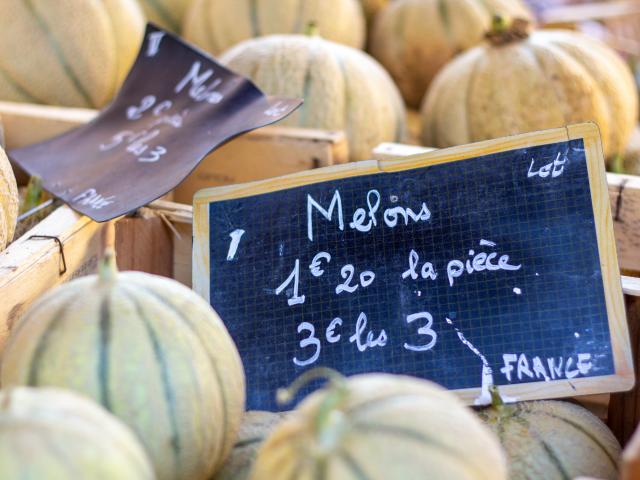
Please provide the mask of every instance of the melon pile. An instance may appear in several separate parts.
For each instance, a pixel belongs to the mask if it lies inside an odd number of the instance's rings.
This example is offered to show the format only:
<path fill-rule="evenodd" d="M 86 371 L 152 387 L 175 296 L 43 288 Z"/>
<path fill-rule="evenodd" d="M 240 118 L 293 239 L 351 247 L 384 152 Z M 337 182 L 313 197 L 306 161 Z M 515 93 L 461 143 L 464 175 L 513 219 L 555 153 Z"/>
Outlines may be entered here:
<path fill-rule="evenodd" d="M 314 478 L 338 480 L 428 478 L 434 480 L 564 479 L 593 474 L 604 480 L 616 478 L 621 447 L 602 422 L 580 407 L 560 402 L 531 402 L 505 406 L 494 391 L 494 405 L 476 412 L 464 406 L 455 395 L 428 381 L 399 375 L 367 374 L 346 378 L 323 367 L 305 372 L 289 389 L 278 392 L 279 401 L 288 402 L 305 384 L 322 376 L 328 384 L 310 395 L 289 413 L 244 412 L 245 391 L 243 363 L 223 323 L 207 303 L 190 290 L 172 280 L 138 272 L 117 272 L 113 251 L 107 249 L 100 263 L 98 274 L 74 280 L 47 293 L 29 308 L 13 327 L 0 361 L 0 478 L 57 478 L 195 480 L 292 480 Z"/>
<path fill-rule="evenodd" d="M 535 30 L 533 14 L 525 0 L 67 0 L 58 3 L 41 0 L 8 0 L 3 9 L 11 14 L 0 15 L 0 19 L 0 100 L 101 108 L 113 98 L 134 58 L 142 36 L 145 18 L 181 36 L 213 55 L 237 73 L 248 76 L 267 94 L 304 98 L 304 106 L 281 125 L 345 131 L 353 161 L 371 158 L 373 148 L 384 142 L 419 142 L 426 146 L 440 148 L 587 121 L 595 122 L 599 126 L 607 161 L 618 159 L 626 150 L 638 118 L 638 95 L 631 71 L 617 53 L 600 41 L 569 30 Z M 420 110 L 418 134 L 406 128 L 406 108 Z"/>
<path fill-rule="evenodd" d="M 580 406 L 557 401 L 504 404 L 494 390 L 494 405 L 475 411 L 464 406 L 455 395 L 428 381 L 398 375 L 370 374 L 346 378 L 325 369 L 308 371 L 280 396 L 285 400 L 310 380 L 323 375 L 329 381 L 288 413 L 245 412 L 245 379 L 241 358 L 221 318 L 196 293 L 172 280 L 138 272 L 118 272 L 113 251 L 105 252 L 97 274 L 72 281 L 45 294 L 13 326 L 0 363 L 0 478 L 52 478 L 196 480 L 398 479 L 469 480 L 617 478 L 621 446 L 604 424 Z M 204 48 L 231 69 L 248 77 L 267 94 L 304 98 L 304 105 L 281 124 L 287 126 L 345 131 L 352 161 L 368 159 L 378 143 L 407 141 L 406 109 L 420 109 L 420 142 L 439 148 L 585 121 L 598 123 L 607 159 L 623 154 L 638 118 L 638 98 L 631 74 L 624 61 L 605 44 L 572 31 L 534 29 L 532 12 L 518 0 L 4 0 L 0 14 L 0 100 L 98 109 L 111 102 L 138 52 L 146 18 Z M 13 239 L 18 213 L 18 196 L 14 172 L 0 147 L 0 251 Z"/>
<path fill-rule="evenodd" d="M 224 462 L 234 444 L 244 409 L 244 370 L 235 346 L 221 320 L 206 302 L 189 289 L 173 280 L 137 272 L 117 272 L 113 252 L 108 251 L 101 262 L 99 274 L 78 279 L 51 291 L 36 302 L 13 329 L 3 353 L 0 380 L 3 388 L 18 386 L 67 388 L 92 399 L 125 423 L 135 433 L 148 455 L 158 479 L 208 479 Z"/>

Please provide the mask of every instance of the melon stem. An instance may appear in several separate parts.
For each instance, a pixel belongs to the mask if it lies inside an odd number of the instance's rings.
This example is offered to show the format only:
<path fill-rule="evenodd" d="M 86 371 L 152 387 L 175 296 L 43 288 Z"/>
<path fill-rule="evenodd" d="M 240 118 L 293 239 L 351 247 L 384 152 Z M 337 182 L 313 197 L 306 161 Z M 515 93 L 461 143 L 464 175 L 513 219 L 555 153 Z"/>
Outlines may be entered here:
<path fill-rule="evenodd" d="M 504 406 L 505 405 L 503 400 L 500 394 L 497 386 L 493 385 L 489 386 L 489 390 L 491 397 L 491 406 L 494 408 L 499 408 Z"/>
<path fill-rule="evenodd" d="M 114 281 L 116 277 L 118 272 L 117 267 L 115 256 L 115 251 L 111 248 L 107 248 L 104 252 L 99 264 L 98 271 L 98 275 L 100 283 L 108 284 Z"/>
<path fill-rule="evenodd" d="M 522 18 L 516 18 L 509 20 L 500 15 L 495 15 L 492 19 L 491 26 L 485 36 L 492 45 L 497 46 L 504 45 L 527 39 L 530 34 L 530 29 L 531 25 L 529 20 Z"/>
<path fill-rule="evenodd" d="M 319 35 L 319 29 L 316 22 L 314 21 L 310 21 L 306 24 L 305 28 L 304 33 L 306 36 L 313 37 L 318 37 Z"/>
<path fill-rule="evenodd" d="M 277 393 L 277 400 L 279 404 L 289 403 L 296 396 L 299 391 L 311 381 L 318 379 L 328 379 L 327 392 L 316 413 L 314 420 L 314 429 L 318 436 L 318 442 L 320 446 L 320 451 L 324 453 L 329 452 L 337 446 L 345 428 L 345 423 L 339 408 L 348 394 L 346 378 L 335 370 L 324 367 L 318 367 L 304 373 L 300 376 L 286 389 L 279 389 Z"/>

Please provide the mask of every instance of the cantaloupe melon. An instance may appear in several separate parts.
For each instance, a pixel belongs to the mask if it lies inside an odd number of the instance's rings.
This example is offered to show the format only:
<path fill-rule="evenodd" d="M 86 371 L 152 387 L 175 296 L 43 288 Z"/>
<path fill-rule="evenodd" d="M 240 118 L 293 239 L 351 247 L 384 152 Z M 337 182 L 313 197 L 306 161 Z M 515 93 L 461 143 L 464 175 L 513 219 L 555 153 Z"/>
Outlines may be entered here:
<path fill-rule="evenodd" d="M 249 411 L 245 413 L 239 432 L 238 438 L 231 452 L 224 465 L 216 475 L 214 480 L 246 480 L 250 478 L 250 473 L 256 457 L 258 450 L 264 441 L 277 425 L 288 413 L 277 413 L 262 411 Z"/>
<path fill-rule="evenodd" d="M 453 394 L 430 382 L 409 377 L 384 374 L 368 374 L 332 381 L 331 385 L 306 397 L 297 408 L 279 424 L 260 449 L 253 470 L 251 480 L 317 479 L 348 480 L 426 479 L 433 480 L 506 480 L 506 461 L 497 439 Z"/>
<path fill-rule="evenodd" d="M 113 256 L 110 252 L 101 263 L 99 276 L 83 277 L 50 291 L 30 308 L 12 330 L 3 355 L 0 376 L 1 385 L 58 386 L 81 392 L 100 403 L 132 428 L 147 450 L 159 479 L 207 479 L 221 466 L 234 444 L 244 408 L 244 373 L 238 352 L 221 320 L 205 301 L 188 288 L 170 279 L 137 272 L 116 273 Z"/>
<path fill-rule="evenodd" d="M 9 161 L 2 147 L 0 145 L 0 251 L 4 249 L 13 238 L 15 230 L 19 206 L 19 201 L 18 190 L 15 177 Z"/>
<path fill-rule="evenodd" d="M 351 160 L 370 159 L 372 149 L 380 143 L 390 141 L 401 141 L 405 134 L 405 111 L 398 91 L 386 71 L 372 58 L 364 52 L 314 36 L 300 35 L 274 35 L 245 41 L 226 52 L 220 57 L 221 61 L 234 71 L 249 76 L 266 94 L 303 98 L 305 103 L 294 113 L 279 123 L 281 125 L 345 131 L 348 139 Z"/>
<path fill-rule="evenodd" d="M 514 480 L 524 480 L 536 478 L 548 480 L 566 480 L 581 476 L 590 476 L 605 480 L 615 480 L 617 476 L 618 463 L 621 452 L 619 443 L 610 431 L 598 418 L 582 407 L 567 402 L 551 401 L 524 402 L 504 405 L 494 391 L 494 405 L 479 411 L 480 417 L 498 436 L 507 454 L 509 465 L 509 479 Z"/>
<path fill-rule="evenodd" d="M 439 70 L 457 54 L 478 44 L 483 40 L 484 33 L 490 28 L 492 15 L 501 14 L 508 17 L 530 17 L 530 13 L 521 0 L 395 0 L 377 16 L 370 41 L 370 51 L 389 71 L 398 85 L 407 104 L 414 108 L 419 106 L 428 87 Z"/>
<path fill-rule="evenodd" d="M 308 23 L 314 23 L 324 38 L 356 48 L 363 48 L 365 40 L 365 20 L 359 0 L 194 0 L 186 15 L 183 27 L 183 35 L 188 40 L 214 55 L 218 55 L 229 48 L 247 39 L 274 34 L 286 34 L 305 33 Z"/>
<path fill-rule="evenodd" d="M 0 100 L 95 108 L 103 106 L 111 99 L 126 75 L 137 53 L 144 32 L 144 19 L 142 11 L 135 0 L 4 0 L 1 6 L 0 29 Z"/>
<path fill-rule="evenodd" d="M 95 403 L 84 397 L 68 391 L 50 388 L 40 389 L 20 387 L 0 391 L 0 478 L 7 480 L 29 479 L 48 480 L 62 479 L 121 480 L 154 480 L 152 467 L 142 447 L 130 429 Z"/>
<path fill-rule="evenodd" d="M 605 156 L 612 157 L 623 152 L 637 122 L 638 98 L 631 72 L 620 57 L 603 43 L 576 32 L 560 30 L 539 30 L 529 34 L 525 22 L 517 22 L 510 27 L 503 28 L 497 25 L 490 41 L 469 51 L 455 59 L 443 69 L 434 81 L 422 106 L 422 142 L 426 145 L 440 148 L 521 133 L 559 127 L 574 123 L 594 121 L 600 129 Z"/>

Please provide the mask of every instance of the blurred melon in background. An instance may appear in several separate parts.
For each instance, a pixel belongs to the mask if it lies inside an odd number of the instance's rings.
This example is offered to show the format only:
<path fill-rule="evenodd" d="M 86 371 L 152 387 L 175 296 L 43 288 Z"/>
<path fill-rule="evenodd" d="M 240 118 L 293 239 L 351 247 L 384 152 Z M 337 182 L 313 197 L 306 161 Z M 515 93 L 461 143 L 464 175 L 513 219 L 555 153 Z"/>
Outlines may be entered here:
<path fill-rule="evenodd" d="M 285 34 L 304 33 L 309 23 L 315 24 L 321 36 L 325 39 L 357 48 L 364 48 L 366 29 L 364 14 L 359 0 L 193 0 L 185 19 L 183 27 L 183 34 L 186 39 L 214 55 L 218 55 L 229 48 L 247 39 L 274 34 Z"/>
<path fill-rule="evenodd" d="M 144 17 L 137 0 L 3 0 L 0 21 L 0 100 L 78 107 L 100 108 L 110 101 L 127 74 L 137 54 L 144 31 Z"/>

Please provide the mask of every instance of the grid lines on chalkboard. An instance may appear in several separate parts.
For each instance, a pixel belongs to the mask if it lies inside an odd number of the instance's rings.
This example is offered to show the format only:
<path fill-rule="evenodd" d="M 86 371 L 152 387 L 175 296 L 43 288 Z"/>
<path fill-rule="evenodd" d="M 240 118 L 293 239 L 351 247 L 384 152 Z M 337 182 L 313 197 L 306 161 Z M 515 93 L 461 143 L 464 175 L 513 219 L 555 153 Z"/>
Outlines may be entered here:
<path fill-rule="evenodd" d="M 245 198 L 210 204 L 211 269 L 211 303 L 221 315 L 241 353 L 247 374 L 248 407 L 275 409 L 275 389 L 291 382 L 303 370 L 318 365 L 333 367 L 346 374 L 380 371 L 420 376 L 453 388 L 480 387 L 483 360 L 460 340 L 459 333 L 488 359 L 497 384 L 540 381 L 542 377 L 514 371 L 509 379 L 501 370 L 505 354 L 524 355 L 530 373 L 536 356 L 546 366 L 548 358 L 577 361 L 577 354 L 591 354 L 591 376 L 612 373 L 613 367 L 584 151 L 580 150 L 581 140 L 490 155 L 485 157 L 414 170 L 342 179 Z M 464 272 L 449 285 L 447 267 L 450 260 L 471 261 L 480 252 L 509 256 L 508 264 L 522 267 L 512 270 Z M 532 158 L 541 165 L 555 158 L 559 152 L 568 152 L 564 172 L 556 178 L 526 177 Z M 428 221 L 399 220 L 394 228 L 385 224 L 383 210 L 401 207 L 419 211 L 423 201 L 432 215 Z M 308 239 L 308 202 L 311 197 L 327 212 L 337 191 L 340 195 L 344 229 L 338 226 L 337 205 L 329 221 L 318 208 L 312 209 L 313 240 Z M 237 260 L 226 262 L 229 228 L 246 229 Z M 292 273 L 298 259 L 298 295 L 306 296 L 303 304 L 287 305 L 294 294 L 293 281 L 277 296 L 274 292 Z M 424 317 L 408 323 L 409 315 L 430 313 L 437 340 L 428 351 L 417 351 L 431 340 Z M 332 260 L 320 262 L 324 273 L 316 278 L 308 267 L 318 252 L 329 252 Z M 365 210 L 364 223 L 376 219 L 368 233 L 350 227 L 358 208 Z M 345 281 L 340 271 L 351 264 L 353 292 L 336 293 L 336 287 Z M 418 254 L 417 279 L 401 277 L 408 267 L 411 249 Z M 435 280 L 419 276 L 423 263 L 432 262 L 438 274 Z M 376 277 L 367 287 L 359 283 L 362 271 L 373 271 Z M 373 195 L 367 203 L 367 193 L 375 190 L 379 195 L 379 208 L 371 215 Z M 367 323 L 359 333 L 355 325 L 363 314 Z M 330 332 L 326 330 L 337 317 L 342 322 Z M 383 329 L 387 343 L 378 340 Z"/>

